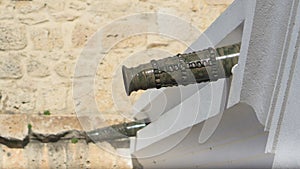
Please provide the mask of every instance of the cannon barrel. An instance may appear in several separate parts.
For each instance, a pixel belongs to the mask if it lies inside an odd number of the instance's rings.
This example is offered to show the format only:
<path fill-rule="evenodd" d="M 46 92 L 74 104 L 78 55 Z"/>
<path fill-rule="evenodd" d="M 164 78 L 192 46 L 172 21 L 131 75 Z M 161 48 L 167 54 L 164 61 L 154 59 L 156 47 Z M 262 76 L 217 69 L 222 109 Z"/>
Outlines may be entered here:
<path fill-rule="evenodd" d="M 90 140 L 90 141 L 97 142 L 113 140 L 127 138 L 136 136 L 137 131 L 138 131 L 148 125 L 150 123 L 146 121 L 148 120 L 142 120 L 138 121 L 135 121 L 122 123 L 109 126 L 103 128 L 99 128 L 91 131 L 86 132 Z"/>
<path fill-rule="evenodd" d="M 231 71 L 232 67 L 238 63 L 238 58 L 240 50 L 240 43 L 231 45 L 214 49 L 215 48 L 209 48 L 204 50 L 188 53 L 182 54 L 178 54 L 174 56 L 158 60 L 151 60 L 151 62 L 146 64 L 142 64 L 136 67 L 128 68 L 123 65 L 122 70 L 124 84 L 127 96 L 129 95 L 134 91 L 142 90 L 146 90 L 151 88 L 172 87 L 170 86 L 186 85 L 210 81 L 215 81 L 221 78 L 226 78 L 232 75 Z"/>

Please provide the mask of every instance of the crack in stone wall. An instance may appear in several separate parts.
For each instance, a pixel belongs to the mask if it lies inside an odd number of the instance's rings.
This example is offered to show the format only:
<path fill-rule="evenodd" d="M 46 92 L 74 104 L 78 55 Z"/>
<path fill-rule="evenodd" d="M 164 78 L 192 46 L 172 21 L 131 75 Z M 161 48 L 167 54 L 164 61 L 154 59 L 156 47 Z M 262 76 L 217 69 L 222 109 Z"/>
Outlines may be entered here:
<path fill-rule="evenodd" d="M 73 140 L 71 139 L 85 140 L 86 142 L 87 143 L 92 142 L 91 141 L 84 131 L 72 130 L 68 130 L 70 131 L 66 131 L 55 134 L 45 134 L 33 132 L 30 131 L 25 137 L 24 139 L 20 139 L 8 137 L 4 137 L 0 136 L 0 144 L 6 145 L 7 147 L 12 148 L 24 148 L 32 141 L 37 141 L 42 143 L 46 143 L 57 142 L 61 140 Z"/>
<path fill-rule="evenodd" d="M 28 135 L 24 136 L 26 137 L 22 139 L 8 137 L 4 137 L 0 136 L 0 144 L 4 145 L 10 148 L 25 148 L 28 144 L 32 142 L 37 143 L 37 142 L 44 143 L 54 143 L 60 141 L 71 141 L 74 139 L 76 140 L 76 144 L 79 140 L 85 141 L 86 144 L 100 142 L 104 142 L 104 141 L 109 143 L 115 148 L 129 148 L 129 139 L 127 138 L 120 139 L 102 140 L 92 140 L 85 131 L 73 130 L 64 131 L 56 134 L 47 134 L 34 132 L 30 130 L 29 129 Z"/>
<path fill-rule="evenodd" d="M 29 136 L 27 136 L 23 139 L 22 140 L 14 138 L 8 138 L 0 136 L 0 144 L 2 144 L 10 148 L 24 148 L 29 142 Z"/>

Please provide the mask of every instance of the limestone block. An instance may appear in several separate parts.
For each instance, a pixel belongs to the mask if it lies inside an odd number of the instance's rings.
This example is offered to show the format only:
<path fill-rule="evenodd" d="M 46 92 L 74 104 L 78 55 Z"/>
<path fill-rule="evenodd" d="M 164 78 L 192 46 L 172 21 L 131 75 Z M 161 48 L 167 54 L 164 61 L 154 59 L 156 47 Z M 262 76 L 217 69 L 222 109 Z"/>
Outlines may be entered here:
<path fill-rule="evenodd" d="M 73 21 L 79 17 L 78 13 L 70 11 L 64 11 L 62 12 L 52 13 L 52 15 L 55 20 L 56 21 L 60 22 L 65 21 Z"/>
<path fill-rule="evenodd" d="M 114 168 L 116 157 L 102 149 L 98 146 L 93 144 L 89 144 L 88 155 L 87 160 L 86 160 L 88 163 L 88 167 L 93 168 Z M 113 150 L 113 148 L 108 146 L 110 145 L 106 143 L 102 143 L 100 146 L 109 150 Z M 111 160 L 106 160 L 106 159 L 110 159 Z"/>
<path fill-rule="evenodd" d="M 225 5 L 223 4 L 227 5 L 231 4 L 234 0 L 206 0 L 206 3 L 212 5 Z"/>
<path fill-rule="evenodd" d="M 44 0 L 44 1 L 49 12 L 57 12 L 62 11 L 64 10 L 66 1 L 56 0 Z"/>
<path fill-rule="evenodd" d="M 86 43 L 89 38 L 95 33 L 96 29 L 83 23 L 77 23 L 75 26 L 75 27 L 72 34 L 72 41 L 73 47 L 83 47 Z"/>
<path fill-rule="evenodd" d="M 25 155 L 25 150 L 23 149 L 12 149 L 7 147 L 3 145 L 1 146 L 0 144 L 0 158 L 2 158 L 2 162 L 0 165 L 1 168 L 10 169 L 24 169 L 28 168 L 28 166 L 27 157 L 31 155 Z"/>
<path fill-rule="evenodd" d="M 146 54 L 147 52 L 145 51 L 147 44 L 147 35 L 138 35 L 125 38 L 113 47 L 104 57 L 98 67 L 96 74 L 95 83 L 97 88 L 95 91 L 95 99 L 98 105 L 98 109 L 101 113 L 108 114 L 114 114 L 120 110 L 123 114 L 117 114 L 121 117 L 125 114 L 127 115 L 131 110 L 133 102 L 131 102 L 128 100 L 134 96 L 132 94 L 129 98 L 124 91 L 123 82 L 119 82 L 122 77 L 122 73 L 120 68 L 122 64 L 128 65 L 128 62 L 132 63 L 133 60 L 138 60 L 134 66 L 135 66 L 141 63 L 145 63 L 144 55 L 136 54 L 139 52 Z M 107 36 L 107 43 L 113 43 L 113 38 L 118 38 L 120 37 L 115 37 Z M 120 36 L 122 40 L 122 34 L 117 35 Z"/>
<path fill-rule="evenodd" d="M 51 114 L 47 116 L 42 113 L 41 115 L 31 115 L 28 120 L 28 122 L 32 125 L 32 129 L 34 132 L 41 133 L 56 134 L 64 131 L 73 130 L 82 130 L 81 124 L 79 122 L 76 116 L 59 116 Z"/>
<path fill-rule="evenodd" d="M 54 143 L 50 143 L 46 144 L 38 143 L 29 144 L 26 148 L 25 151 L 26 149 L 27 154 L 32 154 L 32 156 L 29 156 L 28 159 L 29 166 L 32 166 L 32 168 L 76 168 L 81 169 L 86 168 L 86 158 L 88 151 L 88 145 L 83 142 L 85 141 L 80 141 L 76 144 L 70 143 L 68 139 L 67 141 L 61 141 Z"/>
<path fill-rule="evenodd" d="M 67 160 L 66 165 L 67 168 L 85 168 L 86 166 L 87 161 L 86 159 L 88 155 L 88 145 L 83 141 L 79 141 L 79 142 L 75 144 L 71 143 L 66 143 L 66 156 Z"/>
<path fill-rule="evenodd" d="M 48 149 L 48 147 L 47 149 L 48 144 L 44 144 L 37 142 L 32 142 L 27 145 L 24 150 L 24 154 L 26 155 L 26 158 L 28 162 L 28 166 L 25 168 L 39 168 L 48 169 L 49 167 Z"/>
<path fill-rule="evenodd" d="M 115 47 L 117 50 L 120 49 L 124 49 L 124 51 L 116 51 L 117 52 L 118 52 L 120 56 L 118 57 L 126 57 L 121 54 L 124 53 L 128 53 L 128 49 L 133 50 L 137 50 L 137 48 L 142 48 L 144 49 L 147 43 L 147 38 L 148 38 L 147 34 L 143 34 L 141 35 L 136 35 L 128 37 L 123 38 L 118 44 L 117 43 Z M 108 36 L 107 38 L 109 38 Z M 122 37 L 122 34 L 121 35 Z"/>
<path fill-rule="evenodd" d="M 46 28 L 36 28 L 32 29 L 30 33 L 32 42 L 33 42 L 34 49 L 39 50 L 43 50 L 50 51 L 60 49 L 63 47 L 64 43 L 62 34 L 61 29 L 60 27 L 49 28 L 44 27 Z"/>
<path fill-rule="evenodd" d="M 94 169 L 103 168 L 107 169 L 118 168 L 127 169 L 132 168 L 131 159 L 127 158 L 118 157 L 115 149 L 111 145 L 107 143 L 103 143 L 100 145 L 91 144 L 87 144 L 83 141 L 79 141 L 75 145 L 68 140 L 65 141 L 61 141 L 54 143 L 43 144 L 35 142 L 28 144 L 25 149 L 20 152 L 20 156 L 21 155 L 31 154 L 27 156 L 24 156 L 27 161 L 28 168 L 78 168 L 83 169 L 87 168 Z M 2 149 L 6 151 L 2 155 L 6 155 L 8 151 L 14 153 L 13 149 Z M 22 161 L 22 157 L 20 162 L 27 164 Z M 18 164 L 18 160 L 14 162 Z"/>
<path fill-rule="evenodd" d="M 76 49 L 78 50 L 75 49 L 70 50 L 72 51 L 65 51 L 63 57 L 69 59 L 70 60 L 74 60 L 78 59 L 82 52 L 81 49 Z"/>
<path fill-rule="evenodd" d="M 18 17 L 18 18 L 21 23 L 28 25 L 34 25 L 42 23 L 47 22 L 49 21 L 48 17 L 49 16 L 43 13 L 38 13 L 40 14 L 32 13 L 34 14 L 22 15 Z"/>
<path fill-rule="evenodd" d="M 95 4 L 91 7 L 90 11 L 94 12 L 107 13 L 114 14 L 123 12 L 123 13 L 127 11 L 131 6 L 132 1 L 130 0 L 118 0 L 112 1 L 108 0 L 105 0 L 101 1 L 96 1 L 92 2 Z"/>
<path fill-rule="evenodd" d="M 13 113 L 25 113 L 29 111 L 32 111 L 35 107 L 35 93 L 30 91 L 26 89 L 20 89 L 22 88 L 14 89 L 12 87 L 12 86 L 13 85 L 4 87 L 4 85 L 2 85 L 4 88 L 0 90 L 1 97 L 0 102 L 0 111 L 1 109 L 3 113 L 15 114 Z"/>
<path fill-rule="evenodd" d="M 12 138 L 21 139 L 25 138 L 28 133 L 28 127 L 27 129 L 28 122 L 27 115 L 23 114 L 13 114 L 15 115 L 7 114 L 0 114 L 0 128 L 1 128 L 0 132 L 0 136 L 8 138 Z"/>
<path fill-rule="evenodd" d="M 7 89 L 7 91 L 10 91 L 9 88 L 13 88 L 15 90 L 13 91 L 20 92 L 15 89 L 17 88 L 22 90 L 26 93 L 34 94 L 33 95 L 33 97 L 36 97 L 35 92 L 36 92 L 38 87 L 41 86 L 41 85 L 38 80 L 33 80 L 34 79 L 28 76 L 27 76 L 19 80 L 4 81 L 6 82 L 4 83 Z"/>
<path fill-rule="evenodd" d="M 55 51 L 54 51 L 43 53 L 43 56 L 47 59 L 55 61 L 57 61 L 64 56 L 64 53 L 61 51 L 57 51 L 59 50 Z"/>
<path fill-rule="evenodd" d="M 29 112 L 33 110 L 34 110 L 35 106 L 36 97 L 35 99 L 35 93 L 30 92 L 26 90 L 22 90 L 22 92 L 16 92 L 14 96 L 15 96 L 15 103 L 17 107 L 19 107 L 20 112 Z"/>
<path fill-rule="evenodd" d="M 6 8 L 0 8 L 0 20 L 8 20 L 13 19 L 14 15 L 13 17 L 13 13 L 12 10 L 10 10 Z"/>
<path fill-rule="evenodd" d="M 107 17 L 108 18 L 107 14 L 103 13 L 105 14 L 99 14 L 88 13 L 82 17 L 84 18 L 90 23 L 97 26 L 98 27 L 103 27 L 101 26 L 106 24 Z"/>
<path fill-rule="evenodd" d="M 111 92 L 108 90 L 97 90 L 96 93 L 95 98 L 97 102 L 98 108 L 101 113 L 108 113 L 110 112 L 111 114 L 111 111 L 115 104 L 113 98 L 111 98 Z"/>
<path fill-rule="evenodd" d="M 38 89 L 37 104 L 38 108 L 37 106 L 38 111 L 50 110 L 50 111 L 54 112 L 57 110 L 62 110 L 66 108 L 67 89 L 67 88 L 63 86 L 48 84 L 47 86 L 45 83 L 45 87 Z"/>
<path fill-rule="evenodd" d="M 73 62 L 68 61 L 64 61 L 59 63 L 55 66 L 54 70 L 55 68 L 55 71 L 59 76 L 64 77 L 70 78 L 73 77 L 74 73 L 75 65 Z"/>
<path fill-rule="evenodd" d="M 131 159 L 122 158 L 118 158 L 118 155 L 115 149 L 109 144 L 105 142 L 94 145 L 96 144 L 89 144 L 88 152 L 88 156 L 86 160 L 87 164 L 87 167 L 95 169 L 98 168 L 120 168 L 129 169 L 133 167 L 130 165 L 131 161 Z M 123 160 L 123 164 L 122 162 Z"/>
<path fill-rule="evenodd" d="M 7 53 L 9 54 L 0 53 L 0 79 L 17 79 L 22 77 L 23 75 L 23 68 L 21 62 L 22 57 L 25 55 L 19 54 Z M 1 46 L 1 42 L 0 44 Z"/>
<path fill-rule="evenodd" d="M 25 149 L 11 149 L 5 146 L 0 146 L 0 167 L 7 169 L 15 169 L 38 168 L 46 169 L 53 168 L 70 168 L 87 169 L 85 168 L 93 169 L 104 168 L 111 169 L 115 168 L 122 169 L 128 169 L 132 168 L 131 159 L 127 158 L 120 157 L 116 154 L 116 150 L 108 143 L 102 143 L 101 145 L 87 144 L 83 141 L 79 140 L 76 144 L 71 143 L 68 139 L 64 141 L 60 141 L 53 143 L 49 143 L 45 144 L 33 141 L 26 146 Z"/>
<path fill-rule="evenodd" d="M 50 71 L 48 66 L 45 64 L 48 62 L 42 62 L 34 59 L 30 59 L 27 63 L 27 72 L 29 76 L 36 77 L 46 77 L 50 75 Z"/>
<path fill-rule="evenodd" d="M 170 56 L 178 54 L 176 53 L 180 53 L 183 51 L 188 48 L 188 41 L 183 41 L 180 39 L 175 39 L 162 35 L 148 35 L 147 38 L 147 49 L 150 51 L 146 54 L 143 54 L 145 58 L 145 63 L 148 62 L 153 59 L 161 59 Z M 136 62 L 136 65 L 138 65 L 138 62 Z M 157 52 L 160 51 L 162 52 Z"/>
<path fill-rule="evenodd" d="M 25 28 L 24 26 L 20 26 L 16 24 L 10 24 L 0 23 L 0 51 L 3 50 L 19 50 L 25 48 L 27 45 L 26 37 Z"/>
<path fill-rule="evenodd" d="M 105 121 L 103 118 L 102 114 L 98 113 L 96 113 L 92 115 L 86 114 L 86 115 L 78 113 L 77 116 L 78 116 L 78 120 L 79 120 L 82 126 L 82 128 L 84 131 L 88 131 L 98 128 L 105 127 L 109 125 L 109 122 Z"/>
<path fill-rule="evenodd" d="M 51 143 L 47 145 L 48 150 L 49 168 L 57 168 L 66 169 L 66 159 L 67 161 L 66 154 L 66 149 L 65 144 L 61 143 L 62 144 L 56 143 Z"/>
<path fill-rule="evenodd" d="M 154 3 L 149 3 L 149 0 L 147 3 L 147 0 L 141 0 L 137 1 L 134 1 L 132 2 L 131 11 L 134 11 L 135 13 L 150 12 L 154 12 L 156 11 L 156 7 L 158 6 L 154 5 L 152 4 Z M 161 7 L 161 2 L 162 2 L 164 1 L 160 1 L 160 5 Z"/>
<path fill-rule="evenodd" d="M 22 14 L 26 14 L 36 12 L 42 9 L 46 6 L 46 4 L 40 1 L 41 2 L 37 1 L 17 1 L 15 5 L 15 9 L 19 11 Z"/>
<path fill-rule="evenodd" d="M 87 9 L 86 8 L 86 3 L 85 3 L 81 1 L 76 0 L 71 2 L 70 1 L 69 8 L 72 9 L 77 10 L 78 11 Z"/>

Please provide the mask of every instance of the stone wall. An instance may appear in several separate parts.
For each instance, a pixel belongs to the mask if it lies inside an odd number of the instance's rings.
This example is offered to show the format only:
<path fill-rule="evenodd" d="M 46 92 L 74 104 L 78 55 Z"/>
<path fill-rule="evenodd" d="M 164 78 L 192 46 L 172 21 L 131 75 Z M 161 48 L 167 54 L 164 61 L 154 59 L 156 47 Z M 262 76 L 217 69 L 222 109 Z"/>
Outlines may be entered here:
<path fill-rule="evenodd" d="M 29 1 L 9 0 L 0 0 L 0 129 L 0 140 L 12 138 L 23 140 L 28 134 L 29 128 L 38 133 L 55 134 L 70 130 L 82 130 L 74 109 L 72 94 L 72 80 L 76 62 L 89 38 L 100 28 L 121 17 L 142 12 L 159 12 L 173 15 L 183 19 L 195 26 L 202 32 L 225 10 L 232 0 L 199 0 L 177 1 L 167 0 L 163 1 L 147 0 L 36 0 Z M 12 149 L 0 143 L 0 168 L 113 168 L 130 168 L 129 159 L 122 158 L 99 148 L 93 144 L 87 144 L 80 140 L 75 144 L 67 140 L 61 140 L 55 143 L 47 143 L 33 142 L 20 149 Z M 118 113 L 120 109 L 117 98 L 112 97 L 112 90 L 114 83 L 116 70 L 127 56 L 149 49 L 160 49 L 173 54 L 186 50 L 186 45 L 176 40 L 155 35 L 140 35 L 123 40 L 114 46 L 99 65 L 97 73 L 95 97 L 99 108 L 110 124 L 128 120 Z M 126 114 L 130 113 L 130 107 L 139 96 L 140 92 L 128 97 L 129 104 Z M 104 145 L 113 151 L 116 151 L 110 144 Z M 102 41 L 109 41 L 109 37 Z"/>

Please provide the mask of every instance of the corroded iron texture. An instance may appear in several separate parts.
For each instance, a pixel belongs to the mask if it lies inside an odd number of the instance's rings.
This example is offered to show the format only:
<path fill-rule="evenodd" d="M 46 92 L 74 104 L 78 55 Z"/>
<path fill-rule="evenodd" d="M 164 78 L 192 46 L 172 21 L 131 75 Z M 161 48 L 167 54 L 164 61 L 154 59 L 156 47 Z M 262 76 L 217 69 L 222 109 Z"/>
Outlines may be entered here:
<path fill-rule="evenodd" d="M 122 69 L 124 84 L 127 95 L 130 95 L 132 91 L 145 90 L 152 88 L 171 87 L 171 86 L 186 85 L 210 81 L 215 81 L 221 78 L 226 78 L 232 76 L 231 70 L 234 65 L 238 63 L 238 57 L 240 50 L 240 44 L 235 44 L 233 45 L 227 46 L 215 49 L 211 48 L 195 52 L 184 54 L 178 54 L 175 56 L 162 59 L 158 60 L 153 60 L 149 63 L 140 65 L 136 67 L 130 68 L 123 66 Z"/>

